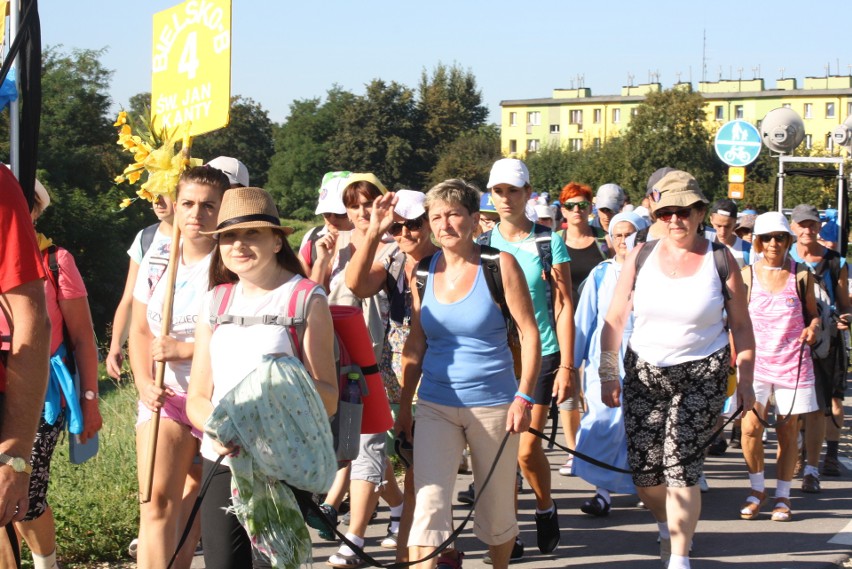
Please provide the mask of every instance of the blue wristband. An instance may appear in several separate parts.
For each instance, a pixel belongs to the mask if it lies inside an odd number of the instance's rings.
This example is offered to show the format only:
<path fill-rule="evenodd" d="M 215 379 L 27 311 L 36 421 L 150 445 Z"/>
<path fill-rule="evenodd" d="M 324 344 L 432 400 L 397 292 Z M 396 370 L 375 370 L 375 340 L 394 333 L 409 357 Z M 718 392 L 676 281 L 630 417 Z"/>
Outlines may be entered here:
<path fill-rule="evenodd" d="M 528 402 L 529 404 L 534 405 L 535 403 L 534 399 L 531 397 L 519 391 L 515 392 L 515 397 L 519 397 Z"/>

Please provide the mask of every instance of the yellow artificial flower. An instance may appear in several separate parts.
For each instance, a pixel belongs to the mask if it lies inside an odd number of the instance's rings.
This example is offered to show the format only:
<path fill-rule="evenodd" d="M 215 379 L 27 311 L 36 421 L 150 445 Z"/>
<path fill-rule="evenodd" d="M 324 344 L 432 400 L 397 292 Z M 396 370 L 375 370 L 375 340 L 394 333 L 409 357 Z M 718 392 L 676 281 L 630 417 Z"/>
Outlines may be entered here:
<path fill-rule="evenodd" d="M 137 195 L 141 198 L 149 201 L 153 203 L 154 199 L 154 197 L 150 192 L 143 188 L 141 188 L 137 191 Z"/>
<path fill-rule="evenodd" d="M 128 174 L 127 178 L 129 183 L 131 184 L 135 184 L 140 178 L 143 172 L 141 169 L 139 169 L 135 171 Z"/>
<path fill-rule="evenodd" d="M 121 111 L 118 115 L 117 119 L 113 126 L 117 127 L 123 125 L 127 124 L 127 114 L 125 111 Z"/>
<path fill-rule="evenodd" d="M 114 178 L 114 183 L 119 184 L 123 183 L 125 180 L 126 179 L 123 175 L 119 175 Z"/>
<path fill-rule="evenodd" d="M 120 204 L 120 209 L 124 209 L 130 206 L 135 200 L 130 198 L 124 198 Z"/>

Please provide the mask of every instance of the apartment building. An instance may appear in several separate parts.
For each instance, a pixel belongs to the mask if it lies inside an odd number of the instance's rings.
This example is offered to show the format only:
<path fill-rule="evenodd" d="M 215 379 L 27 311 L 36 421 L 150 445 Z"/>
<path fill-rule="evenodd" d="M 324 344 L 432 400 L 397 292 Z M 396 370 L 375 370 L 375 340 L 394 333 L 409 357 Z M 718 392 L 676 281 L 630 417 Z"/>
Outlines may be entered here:
<path fill-rule="evenodd" d="M 574 150 L 599 146 L 624 131 L 647 94 L 661 91 L 661 83 L 649 83 L 621 88 L 621 95 L 592 95 L 591 88 L 554 89 L 550 98 L 511 100 L 501 101 L 501 145 L 503 154 L 522 157 L 549 145 L 557 145 Z M 784 106 L 794 109 L 804 120 L 806 134 L 804 145 L 832 149 L 831 132 L 852 113 L 852 76 L 829 76 L 825 77 L 806 77 L 800 88 L 795 78 L 777 80 L 774 90 L 765 88 L 763 79 L 699 82 L 697 90 L 706 100 L 706 125 L 713 136 L 721 124 L 736 119 L 746 120 L 759 127 L 761 119 L 772 109 Z M 693 90 L 691 83 L 677 83 L 672 88 Z"/>

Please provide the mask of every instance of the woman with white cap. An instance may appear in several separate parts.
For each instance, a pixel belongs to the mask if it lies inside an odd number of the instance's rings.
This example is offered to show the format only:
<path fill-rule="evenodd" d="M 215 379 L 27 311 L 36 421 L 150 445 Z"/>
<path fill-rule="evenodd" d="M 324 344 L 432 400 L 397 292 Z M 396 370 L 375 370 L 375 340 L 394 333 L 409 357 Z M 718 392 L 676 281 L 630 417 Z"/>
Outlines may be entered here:
<path fill-rule="evenodd" d="M 501 220 L 492 231 L 479 237 L 478 241 L 514 256 L 523 271 L 532 300 L 542 348 L 542 363 L 533 398 L 532 427 L 541 431 L 546 424 L 552 400 L 559 404 L 575 392 L 578 379 L 574 366 L 574 326 L 570 258 L 564 242 L 556 232 L 534 223 L 527 218 L 523 207 L 532 190 L 526 165 L 518 159 L 502 159 L 493 163 L 487 184 Z M 524 476 L 536 495 L 535 518 L 538 548 L 543 553 L 549 553 L 557 547 L 560 539 L 557 508 L 551 493 L 551 473 L 540 439 L 529 433 L 523 433 L 520 440 L 519 461 Z M 516 545 L 515 558 L 522 547 Z M 550 251 L 550 259 L 545 259 L 546 251 Z"/>
<path fill-rule="evenodd" d="M 414 273 L 419 261 L 439 251 L 432 241 L 432 234 L 424 209 L 425 195 L 421 192 L 404 189 L 384 195 L 374 202 L 365 247 L 357 250 L 346 270 L 346 283 L 356 295 L 366 298 L 385 290 L 390 306 L 388 328 L 380 367 L 391 405 L 398 409 L 402 367 L 402 350 L 410 329 L 412 304 L 411 287 L 415 281 Z M 413 515 L 414 495 L 412 468 L 407 468 L 405 475 L 405 504 L 391 510 L 391 524 L 382 546 L 397 545 L 397 561 L 408 561 L 407 541 Z M 402 263 L 391 262 L 392 258 L 375 262 L 376 253 L 385 233 L 392 236 L 403 254 Z"/>
<path fill-rule="evenodd" d="M 633 311 L 634 327 L 624 359 L 624 417 L 628 443 L 628 457 L 639 496 L 656 519 L 660 533 L 660 557 L 669 569 L 689 569 L 689 550 L 702 505 L 698 483 L 703 467 L 703 450 L 725 400 L 731 351 L 725 317 L 736 349 L 739 372 L 737 395 L 745 413 L 755 404 L 752 387 L 754 342 L 741 273 L 730 270 L 723 283 L 712 244 L 699 233 L 709 203 L 694 177 L 680 170 L 666 174 L 655 186 L 651 196 L 655 217 L 665 225 L 666 234 L 662 239 L 643 244 L 628 255 L 614 293 L 601 338 L 600 372 L 602 400 L 609 407 L 621 406 L 620 351 L 626 324 Z M 724 248 L 728 268 L 736 266 L 730 252 Z M 641 271 L 637 271 L 637 259 L 642 255 Z"/>
<path fill-rule="evenodd" d="M 259 365 L 264 356 L 272 354 L 293 356 L 299 353 L 329 416 L 336 411 L 338 393 L 336 372 L 333 357 L 333 325 L 326 297 L 321 287 L 316 286 L 308 292 L 306 324 L 301 346 L 294 346 L 287 326 L 261 324 L 245 325 L 214 325 L 215 319 L 221 308 L 217 309 L 215 290 L 204 293 L 195 334 L 195 346 L 188 397 L 187 414 L 195 427 L 201 430 L 221 399 Z M 304 277 L 301 265 L 285 238 L 293 229 L 281 226 L 273 199 L 265 190 L 258 188 L 236 188 L 226 192 L 216 224 L 204 234 L 216 236 L 209 274 L 210 288 L 227 283 L 234 284 L 227 307 L 228 314 L 249 317 L 283 313 L 297 285 Z M 234 569 L 269 567 L 268 561 L 252 547 L 248 535 L 233 512 L 227 509 L 231 502 L 231 474 L 228 457 L 214 471 L 215 461 L 222 455 L 231 455 L 237 448 L 218 443 L 205 432 L 201 447 L 205 477 L 213 473 L 201 510 L 205 565 L 208 569 Z"/>
<path fill-rule="evenodd" d="M 623 469 L 628 469 L 627 446 L 621 407 L 608 407 L 601 401 L 601 387 L 598 369 L 600 362 L 600 337 L 604 324 L 604 318 L 612 300 L 618 278 L 626 258 L 635 245 L 636 233 L 647 225 L 643 218 L 631 212 L 614 215 L 609 226 L 609 236 L 614 245 L 615 257 L 602 262 L 593 269 L 583 287 L 575 312 L 575 368 L 584 370 L 583 390 L 588 408 L 581 419 L 576 446 L 577 451 Z M 629 475 L 606 470 L 579 459 L 574 459 L 571 473 L 596 486 L 595 496 L 580 507 L 584 513 L 598 517 L 607 515 L 611 507 L 610 492 L 635 494 L 636 490 Z M 619 354 L 623 357 L 633 328 L 632 315 L 627 321 Z"/>
<path fill-rule="evenodd" d="M 227 177 L 220 170 L 207 166 L 199 166 L 183 171 L 177 186 L 175 221 L 181 229 L 181 241 L 177 244 L 163 243 L 158 251 L 152 251 L 143 259 L 135 287 L 129 341 L 129 361 L 139 396 L 136 427 L 137 462 L 141 486 L 146 475 L 149 433 L 153 414 L 159 412 L 160 416 L 150 501 L 140 504 L 140 527 L 138 537 L 137 560 L 140 567 L 165 567 L 177 544 L 178 528 L 184 526 L 200 483 L 202 465 L 195 463 L 202 433 L 191 424 L 186 412 L 186 399 L 194 346 L 193 337 L 202 296 L 206 290 L 209 265 L 215 241 L 201 232 L 215 228 L 216 218 L 223 195 L 230 185 Z M 167 291 L 166 278 L 160 278 L 151 289 L 149 275 L 158 272 L 157 262 L 168 262 L 170 245 L 179 247 L 173 302 L 173 312 L 169 335 L 161 336 L 163 312 Z M 175 566 L 183 568 L 190 566 L 200 529 L 196 523 L 187 545 L 181 550 Z M 159 387 L 153 382 L 156 362 L 164 362 L 164 386 Z"/>
<path fill-rule="evenodd" d="M 96 435 L 102 425 L 98 395 L 98 354 L 86 288 L 72 255 L 65 249 L 57 246 L 41 232 L 36 235 L 47 279 L 44 284 L 46 303 L 51 322 L 51 355 L 49 385 L 43 412 L 32 448 L 31 461 L 32 471 L 29 482 L 29 507 L 22 521 L 15 522 L 15 527 L 32 552 L 34 569 L 54 569 L 57 565 L 56 533 L 54 516 L 47 499 L 51 462 L 58 440 L 68 424 L 69 436 L 79 437 L 82 442 Z M 35 198 L 31 216 L 34 225 L 51 202 L 48 192 L 37 179 L 35 185 Z M 80 379 L 80 392 L 76 393 L 68 370 L 73 368 L 76 363 Z M 66 346 L 73 346 L 73 354 L 66 350 Z"/>
<path fill-rule="evenodd" d="M 818 410 L 813 364 L 808 346 L 815 342 L 820 324 L 810 271 L 798 265 L 789 255 L 794 236 L 786 219 L 781 212 L 767 212 L 756 217 L 753 233 L 753 246 L 761 257 L 754 265 L 743 268 L 742 273 L 748 292 L 748 307 L 757 343 L 754 374 L 755 410 L 743 417 L 741 442 L 752 490 L 740 510 L 740 518 L 750 520 L 757 518 L 766 499 L 764 471 L 764 448 L 762 436 L 770 400 L 773 396 L 778 417 L 775 428 L 778 439 L 778 451 L 776 461 L 776 484 L 771 520 L 791 521 L 790 488 L 797 456 L 798 415 Z"/>

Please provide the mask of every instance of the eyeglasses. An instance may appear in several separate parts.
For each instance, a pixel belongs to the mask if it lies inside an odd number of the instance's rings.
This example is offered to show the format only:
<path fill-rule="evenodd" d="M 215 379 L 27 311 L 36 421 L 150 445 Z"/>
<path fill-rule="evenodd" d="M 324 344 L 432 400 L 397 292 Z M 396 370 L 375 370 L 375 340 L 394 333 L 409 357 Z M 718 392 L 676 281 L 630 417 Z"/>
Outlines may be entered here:
<path fill-rule="evenodd" d="M 571 211 L 577 208 L 580 210 L 584 210 L 588 208 L 591 204 L 587 201 L 581 201 L 577 202 L 566 202 L 562 204 L 563 208 L 569 211 Z"/>
<path fill-rule="evenodd" d="M 480 218 L 480 223 L 484 225 L 492 226 L 496 224 L 497 222 L 498 221 L 490 217 L 482 216 Z"/>
<path fill-rule="evenodd" d="M 655 217 L 665 222 L 669 222 L 675 215 L 680 220 L 688 219 L 694 209 L 690 207 L 682 208 L 661 210 L 654 213 Z"/>
<path fill-rule="evenodd" d="M 634 232 L 622 233 L 616 233 L 612 235 L 613 240 L 625 240 L 636 233 L 635 230 Z"/>
<path fill-rule="evenodd" d="M 410 231 L 416 231 L 421 229 L 425 220 L 425 216 L 421 216 L 421 217 L 403 222 L 394 222 L 388 229 L 388 233 L 394 236 L 401 235 L 403 227 L 407 228 Z"/>
<path fill-rule="evenodd" d="M 774 239 L 778 243 L 785 242 L 789 234 L 785 233 L 773 233 L 771 234 L 762 234 L 758 236 L 758 237 L 762 243 L 767 243 Z"/>
<path fill-rule="evenodd" d="M 327 219 L 330 218 L 343 219 L 348 217 L 349 216 L 345 213 L 342 214 L 325 212 L 326 213 L 322 213 L 322 216 Z"/>

